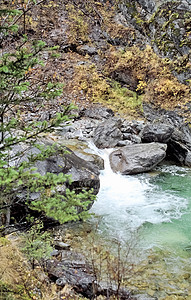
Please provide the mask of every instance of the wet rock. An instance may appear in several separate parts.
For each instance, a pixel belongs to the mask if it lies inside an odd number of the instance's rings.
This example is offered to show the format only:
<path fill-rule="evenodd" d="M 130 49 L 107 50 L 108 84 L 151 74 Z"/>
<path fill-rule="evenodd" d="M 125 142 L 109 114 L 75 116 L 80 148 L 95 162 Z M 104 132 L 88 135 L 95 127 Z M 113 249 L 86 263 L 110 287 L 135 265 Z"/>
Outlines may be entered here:
<path fill-rule="evenodd" d="M 141 133 L 141 139 L 143 143 L 154 142 L 167 143 L 171 137 L 174 130 L 173 126 L 161 123 L 156 123 L 152 124 L 149 124 L 144 127 Z"/>
<path fill-rule="evenodd" d="M 95 128 L 94 132 L 94 136 L 93 140 L 95 144 L 98 148 L 111 148 L 116 146 L 118 142 L 119 141 L 123 139 L 123 136 L 120 129 L 121 125 L 121 119 L 117 119 L 111 118 L 104 122 L 103 122 Z"/>
<path fill-rule="evenodd" d="M 135 174 L 139 173 L 146 172 L 152 169 L 158 164 L 165 158 L 166 154 L 167 145 L 166 144 L 154 143 L 151 143 L 147 144 L 138 144 L 126 146 L 112 152 L 109 157 L 112 170 L 115 172 L 119 172 L 124 175 L 131 174 Z"/>

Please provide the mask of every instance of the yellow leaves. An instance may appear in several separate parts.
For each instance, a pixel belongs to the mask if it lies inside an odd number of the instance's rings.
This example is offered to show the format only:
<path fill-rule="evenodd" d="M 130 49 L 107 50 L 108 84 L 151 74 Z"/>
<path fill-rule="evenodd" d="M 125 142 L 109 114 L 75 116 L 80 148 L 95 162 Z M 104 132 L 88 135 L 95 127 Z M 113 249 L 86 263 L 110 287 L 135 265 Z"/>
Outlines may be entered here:
<path fill-rule="evenodd" d="M 46 196 L 49 197 L 51 196 L 51 189 L 48 189 L 47 187 L 46 192 Z"/>
<path fill-rule="evenodd" d="M 141 80 L 139 80 L 139 82 L 137 86 L 136 91 L 140 91 L 143 92 L 147 86 L 147 83 L 145 81 Z"/>
<path fill-rule="evenodd" d="M 88 35 L 88 24 L 85 17 L 83 12 L 79 9 L 76 9 L 73 4 L 69 4 L 65 6 L 68 12 L 68 21 L 67 21 L 69 29 L 69 40 L 71 43 L 75 42 L 79 40 L 83 41 L 87 41 L 89 40 Z"/>

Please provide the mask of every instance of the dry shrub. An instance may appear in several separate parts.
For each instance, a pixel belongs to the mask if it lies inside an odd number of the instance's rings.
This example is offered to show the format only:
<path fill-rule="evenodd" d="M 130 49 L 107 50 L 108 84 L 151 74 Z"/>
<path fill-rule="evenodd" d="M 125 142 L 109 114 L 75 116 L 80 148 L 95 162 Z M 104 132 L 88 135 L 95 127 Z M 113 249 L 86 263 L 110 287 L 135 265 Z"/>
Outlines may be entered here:
<path fill-rule="evenodd" d="M 160 106 L 167 109 L 172 109 L 177 106 L 183 106 L 191 100 L 190 87 L 184 84 L 180 83 L 177 79 L 172 73 L 170 68 L 171 64 L 168 60 L 160 58 L 157 54 L 155 54 L 151 47 L 147 45 L 144 51 L 135 46 L 127 48 L 127 50 L 117 51 L 113 46 L 107 54 L 107 58 L 106 69 L 108 76 L 114 78 L 118 77 L 118 79 L 123 78 L 123 74 L 128 74 L 128 78 L 130 78 L 130 83 L 137 92 L 143 94 L 143 100 L 151 102 L 157 106 Z"/>

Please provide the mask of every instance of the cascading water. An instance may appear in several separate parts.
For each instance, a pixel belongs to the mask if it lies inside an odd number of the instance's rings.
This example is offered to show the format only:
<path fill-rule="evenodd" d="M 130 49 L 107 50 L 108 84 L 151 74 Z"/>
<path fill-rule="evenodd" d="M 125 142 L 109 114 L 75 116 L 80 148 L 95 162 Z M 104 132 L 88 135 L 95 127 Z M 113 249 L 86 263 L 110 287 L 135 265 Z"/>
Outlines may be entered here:
<path fill-rule="evenodd" d="M 110 167 L 108 155 L 113 149 L 108 149 L 100 150 L 91 144 L 91 148 L 104 159 L 105 164 L 105 168 L 100 175 L 100 191 L 97 197 L 97 200 L 93 206 L 91 211 L 100 217 L 99 225 L 99 229 L 107 235 L 124 240 L 128 239 L 130 232 L 140 230 L 143 242 L 141 247 L 150 248 L 154 246 L 161 247 L 165 246 L 174 247 L 174 244 L 183 244 L 185 247 L 191 243 L 191 235 L 185 233 L 184 227 L 189 225 L 180 222 L 188 217 L 189 203 L 191 196 L 189 183 L 190 176 L 189 169 L 175 166 L 161 166 L 152 172 L 133 176 L 132 175 L 126 176 L 114 173 Z M 188 223 L 191 225 L 191 221 Z"/>
<path fill-rule="evenodd" d="M 97 149 L 94 144 L 89 142 L 89 152 L 99 155 L 104 159 L 105 164 L 105 168 L 100 174 L 100 190 L 97 196 L 97 200 L 92 207 L 91 211 L 95 216 L 86 223 L 80 224 L 73 224 L 72 231 L 77 240 L 77 247 L 84 249 L 86 254 L 88 246 L 92 249 L 97 245 L 99 250 L 101 245 L 107 253 L 112 253 L 116 256 L 118 244 L 125 258 L 125 264 L 128 270 L 125 274 L 125 283 L 132 292 L 136 294 L 145 294 L 147 295 L 137 299 L 180 300 L 191 300 L 191 290 L 191 189 L 191 169 L 168 164 L 159 166 L 151 172 L 135 175 L 124 176 L 112 172 L 109 162 L 109 154 L 113 149 Z M 148 298 L 153 295 L 156 298 Z M 108 269 L 103 271 L 107 273 Z"/>

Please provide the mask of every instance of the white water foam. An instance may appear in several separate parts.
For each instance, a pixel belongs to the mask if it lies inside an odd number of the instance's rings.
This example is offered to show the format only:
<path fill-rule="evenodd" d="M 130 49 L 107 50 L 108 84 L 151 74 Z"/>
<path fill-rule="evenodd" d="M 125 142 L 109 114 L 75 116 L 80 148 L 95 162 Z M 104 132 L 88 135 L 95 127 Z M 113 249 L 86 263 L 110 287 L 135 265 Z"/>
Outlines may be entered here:
<path fill-rule="evenodd" d="M 105 231 L 109 230 L 111 235 L 125 236 L 129 230 L 136 230 L 144 224 L 148 222 L 154 224 L 165 222 L 170 222 L 174 219 L 180 218 L 187 206 L 187 200 L 174 194 L 169 191 L 165 191 L 154 185 L 149 182 L 150 176 L 149 174 L 145 174 L 133 176 L 132 175 L 126 176 L 114 173 L 110 167 L 108 154 L 111 153 L 112 149 L 106 149 L 102 150 L 98 149 L 92 143 L 90 145 L 94 152 L 103 158 L 105 163 L 105 168 L 100 175 L 100 190 L 97 196 L 97 200 L 90 211 L 101 217 L 101 224 L 100 226 L 101 230 Z"/>

